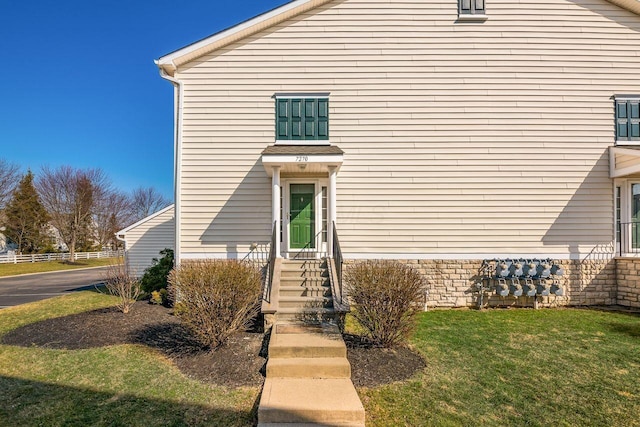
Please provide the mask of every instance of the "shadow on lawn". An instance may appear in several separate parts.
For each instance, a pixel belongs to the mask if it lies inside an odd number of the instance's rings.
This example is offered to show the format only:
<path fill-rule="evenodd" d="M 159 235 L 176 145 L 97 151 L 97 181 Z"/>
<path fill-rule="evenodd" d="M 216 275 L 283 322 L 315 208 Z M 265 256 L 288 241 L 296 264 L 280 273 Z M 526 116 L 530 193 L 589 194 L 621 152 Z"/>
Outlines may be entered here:
<path fill-rule="evenodd" d="M 141 344 L 155 348 L 168 355 L 182 355 L 197 354 L 209 350 L 201 344 L 188 328 L 178 323 L 162 323 L 146 326 L 136 330 L 129 335 L 127 341 L 132 343 Z"/>
<path fill-rule="evenodd" d="M 237 426 L 250 426 L 256 423 L 257 400 L 250 410 L 244 411 L 227 408 L 218 408 L 159 399 L 153 399 L 125 394 L 109 393 L 0 376 L 0 393 L 3 397 L 3 403 L 0 407 L 0 425 L 18 425 L 22 426 L 49 425 L 87 425 L 102 426 L 131 425 L 158 426 L 207 426 L 214 425 Z"/>
<path fill-rule="evenodd" d="M 631 324 L 618 322 L 609 323 L 608 327 L 614 332 L 625 334 L 631 337 L 636 338 L 640 338 L 640 323 Z"/>

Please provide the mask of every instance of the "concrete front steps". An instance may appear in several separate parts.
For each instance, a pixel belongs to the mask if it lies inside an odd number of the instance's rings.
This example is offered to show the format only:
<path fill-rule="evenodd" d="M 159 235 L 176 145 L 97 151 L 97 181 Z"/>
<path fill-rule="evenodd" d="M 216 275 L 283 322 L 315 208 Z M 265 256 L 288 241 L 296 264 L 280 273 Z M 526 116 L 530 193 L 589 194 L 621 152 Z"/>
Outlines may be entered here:
<path fill-rule="evenodd" d="M 279 321 L 272 328 L 266 372 L 266 378 L 258 410 L 258 425 L 263 427 L 290 426 L 364 426 L 365 420 L 364 409 L 350 378 L 351 370 L 346 355 L 346 346 L 336 326 L 331 324 L 309 325 L 284 323 Z"/>
<path fill-rule="evenodd" d="M 334 320 L 334 312 L 333 301 L 326 259 L 307 259 L 303 260 L 289 259 L 283 259 L 281 265 L 279 279 L 277 299 L 277 312 L 276 319 L 293 322 L 321 322 Z"/>

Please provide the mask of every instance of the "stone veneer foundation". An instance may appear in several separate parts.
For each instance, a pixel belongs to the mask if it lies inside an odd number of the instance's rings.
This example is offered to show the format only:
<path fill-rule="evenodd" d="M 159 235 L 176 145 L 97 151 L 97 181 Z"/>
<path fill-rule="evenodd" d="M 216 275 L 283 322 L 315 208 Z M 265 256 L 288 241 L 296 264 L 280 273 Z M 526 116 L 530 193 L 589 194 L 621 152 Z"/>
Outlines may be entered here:
<path fill-rule="evenodd" d="M 593 260 L 560 260 L 555 262 L 563 266 L 565 274 L 558 279 L 564 288 L 564 296 L 538 296 L 538 307 L 617 305 L 640 307 L 639 297 L 640 293 L 640 259 L 626 258 L 610 258 Z M 428 286 L 425 308 L 441 308 L 478 307 L 479 294 L 475 290 L 475 285 L 481 276 L 482 260 L 398 260 L 414 267 L 425 276 Z M 534 307 L 534 297 L 501 297 L 490 291 L 485 294 L 483 306 L 501 306 Z"/>
<path fill-rule="evenodd" d="M 616 258 L 617 296 L 617 304 L 623 306 L 635 308 L 640 308 L 640 258 L 623 257 Z"/>

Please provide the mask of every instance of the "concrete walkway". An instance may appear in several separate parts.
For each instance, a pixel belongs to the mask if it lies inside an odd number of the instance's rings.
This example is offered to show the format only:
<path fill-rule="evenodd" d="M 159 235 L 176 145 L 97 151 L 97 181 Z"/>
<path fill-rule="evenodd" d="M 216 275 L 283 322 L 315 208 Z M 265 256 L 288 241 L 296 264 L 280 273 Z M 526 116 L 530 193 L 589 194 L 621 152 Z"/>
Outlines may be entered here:
<path fill-rule="evenodd" d="M 351 380 L 351 372 L 350 365 L 346 357 L 346 347 L 341 335 L 335 325 L 325 324 L 318 326 L 283 323 L 277 323 L 273 326 L 270 340 L 265 382 L 258 411 L 259 426 L 268 427 L 297 425 L 310 426 L 365 426 L 365 411 Z"/>

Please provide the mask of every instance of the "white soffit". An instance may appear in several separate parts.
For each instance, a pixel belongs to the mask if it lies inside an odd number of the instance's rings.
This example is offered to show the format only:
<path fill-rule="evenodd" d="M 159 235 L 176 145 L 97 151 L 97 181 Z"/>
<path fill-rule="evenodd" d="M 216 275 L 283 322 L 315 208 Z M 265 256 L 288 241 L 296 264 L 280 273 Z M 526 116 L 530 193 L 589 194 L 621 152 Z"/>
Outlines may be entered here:
<path fill-rule="evenodd" d="M 617 178 L 640 173 L 640 149 L 635 149 L 616 146 L 612 146 L 609 148 L 610 164 L 610 178 Z M 622 168 L 618 168 L 618 156 L 632 157 L 634 160 L 633 164 Z"/>
<path fill-rule="evenodd" d="M 611 3 L 635 13 L 640 15 L 640 1 L 638 0 L 607 0 Z"/>

